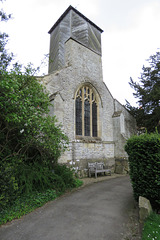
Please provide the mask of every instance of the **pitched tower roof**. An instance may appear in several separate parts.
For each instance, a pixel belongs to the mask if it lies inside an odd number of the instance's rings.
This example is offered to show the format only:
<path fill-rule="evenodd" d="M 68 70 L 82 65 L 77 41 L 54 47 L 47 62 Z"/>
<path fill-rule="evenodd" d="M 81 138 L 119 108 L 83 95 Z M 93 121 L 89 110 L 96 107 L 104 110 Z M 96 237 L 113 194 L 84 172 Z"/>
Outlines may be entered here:
<path fill-rule="evenodd" d="M 100 28 L 86 17 L 76 9 L 70 5 L 66 10 L 60 17 L 48 32 L 50 35 L 51 33 L 56 27 L 63 19 L 68 13 L 71 9 L 72 10 L 77 14 L 83 18 L 85 20 L 96 28 L 102 33 L 104 31 Z"/>
<path fill-rule="evenodd" d="M 49 73 L 50 73 L 56 70 L 63 68 L 65 64 L 65 43 L 67 40 L 71 38 L 82 45 L 100 55 L 101 55 L 101 33 L 104 31 L 96 25 L 86 17 L 70 5 L 67 9 L 56 22 L 49 31 L 50 37 L 50 52 Z"/>

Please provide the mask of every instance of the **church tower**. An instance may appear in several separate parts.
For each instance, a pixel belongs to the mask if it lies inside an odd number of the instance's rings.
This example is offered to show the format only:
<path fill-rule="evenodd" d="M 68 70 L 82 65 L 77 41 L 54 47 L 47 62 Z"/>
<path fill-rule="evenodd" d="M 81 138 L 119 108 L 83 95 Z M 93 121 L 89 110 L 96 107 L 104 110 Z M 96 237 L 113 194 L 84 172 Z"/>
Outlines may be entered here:
<path fill-rule="evenodd" d="M 65 42 L 70 39 L 72 39 L 98 54 L 101 55 L 101 33 L 104 31 L 101 29 L 92 22 L 78 11 L 70 5 L 65 12 L 63 14 L 52 27 L 49 31 L 50 37 L 50 54 L 49 69 L 49 73 L 50 73 L 56 70 L 61 69 L 64 67 L 65 63 Z"/>

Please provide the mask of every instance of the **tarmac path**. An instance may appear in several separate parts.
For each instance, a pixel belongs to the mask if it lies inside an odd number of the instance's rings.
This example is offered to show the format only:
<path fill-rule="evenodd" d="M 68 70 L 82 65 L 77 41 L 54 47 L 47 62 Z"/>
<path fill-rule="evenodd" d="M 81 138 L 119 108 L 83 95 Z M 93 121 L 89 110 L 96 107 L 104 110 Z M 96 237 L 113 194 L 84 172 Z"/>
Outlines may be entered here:
<path fill-rule="evenodd" d="M 122 177 L 114 178 L 88 185 L 76 191 L 67 194 L 49 203 L 29 214 L 17 220 L 15 220 L 0 227 L 0 240 L 105 240 L 137 239 L 141 238 L 133 238 L 129 232 L 130 238 L 127 238 L 127 231 L 131 231 L 134 229 L 129 229 L 128 226 L 132 217 L 136 215 L 135 203 L 133 199 L 132 190 L 129 179 L 126 175 Z"/>

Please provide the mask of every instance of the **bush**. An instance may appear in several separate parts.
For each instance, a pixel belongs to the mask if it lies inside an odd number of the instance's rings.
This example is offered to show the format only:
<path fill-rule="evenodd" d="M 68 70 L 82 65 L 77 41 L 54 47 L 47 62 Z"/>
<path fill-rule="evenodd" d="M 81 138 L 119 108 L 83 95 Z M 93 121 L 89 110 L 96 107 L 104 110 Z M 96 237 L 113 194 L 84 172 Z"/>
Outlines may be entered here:
<path fill-rule="evenodd" d="M 11 206 L 7 206 L 7 208 L 3 209 L 5 208 L 0 209 L 0 225 L 3 224 L 4 224 L 9 221 L 11 221 L 16 218 L 20 218 L 22 216 L 31 212 L 35 209 L 44 205 L 46 202 L 54 200 L 58 195 L 57 194 L 55 190 L 46 189 L 48 190 L 42 192 L 38 192 L 36 191 L 29 194 L 25 194 L 16 198 L 14 202 Z"/>
<path fill-rule="evenodd" d="M 16 181 L 19 187 L 18 187 L 20 195 L 25 194 L 29 194 L 33 191 L 40 191 L 38 192 L 44 191 L 47 189 L 53 189 L 58 193 L 62 193 L 69 189 L 71 189 L 75 187 L 77 187 L 77 182 L 75 178 L 72 170 L 64 165 L 61 165 L 57 164 L 54 166 L 54 170 L 49 169 L 48 167 L 41 163 L 42 164 L 40 164 L 36 162 L 32 164 L 25 165 L 23 161 L 17 168 L 17 172 L 15 176 Z"/>
<path fill-rule="evenodd" d="M 0 172 L 0 178 L 3 173 L 3 177 L 0 180 L 1 187 L 0 190 L 1 195 L 0 204 L 3 208 L 10 206 L 14 203 L 17 198 L 27 194 L 31 194 L 36 191 L 41 192 L 47 189 L 55 190 L 58 195 L 64 193 L 66 190 L 81 186 L 83 182 L 78 179 L 75 179 L 73 170 L 72 170 L 64 165 L 55 164 L 54 170 L 49 169 L 45 164 L 40 163 L 36 162 L 28 164 L 24 163 L 24 161 L 17 161 L 16 168 L 12 167 L 11 166 L 5 169 L 5 172 Z M 6 180 L 6 185 L 4 181 L 4 180 Z"/>
<path fill-rule="evenodd" d="M 66 188 L 61 176 L 57 176 L 57 175 L 52 173 L 52 172 L 48 167 L 41 163 L 41 164 L 36 162 L 32 164 L 25 164 L 22 162 L 17 168 L 17 170 L 16 177 L 19 188 L 19 191 L 20 195 L 23 194 L 29 194 L 33 191 L 43 191 L 47 189 L 54 189 L 59 192 L 64 191 L 65 191 Z"/>
<path fill-rule="evenodd" d="M 8 196 L 8 204 L 0 204 L 3 206 L 0 210 L 0 225 L 12 220 L 15 218 L 19 218 L 24 215 L 32 211 L 38 207 L 40 207 L 47 202 L 53 200 L 57 197 L 63 194 L 66 190 L 81 186 L 83 183 L 80 179 L 75 179 L 73 171 L 69 168 L 63 165 L 58 165 L 58 164 L 54 167 L 54 171 L 49 170 L 48 168 L 37 163 L 32 165 L 24 166 L 24 163 L 21 163 L 17 169 L 17 173 L 15 174 L 15 178 L 16 186 L 19 186 L 14 190 L 15 195 L 11 198 L 11 195 L 5 195 L 4 197 Z M 18 173 L 19 177 L 17 178 Z M 8 190 L 6 193 L 8 194 Z M 13 188 L 13 186 L 10 187 Z"/>
<path fill-rule="evenodd" d="M 77 186 L 77 184 L 76 180 L 74 176 L 74 171 L 70 169 L 70 168 L 65 165 L 58 165 L 58 164 L 54 166 L 54 173 L 59 176 L 61 176 L 62 179 L 66 187 L 66 189 L 68 189 L 73 188 Z"/>
<path fill-rule="evenodd" d="M 16 161 L 16 158 L 14 158 L 13 157 L 12 162 L 8 161 L 3 161 L 3 159 L 0 159 L 1 160 L 0 163 L 0 208 L 4 208 L 7 204 L 8 205 L 15 200 L 17 193 L 18 189 L 18 185 L 17 182 L 15 178 L 14 165 Z"/>
<path fill-rule="evenodd" d="M 39 82 L 34 75 L 36 71 L 30 65 L 22 71 L 23 67 L 17 64 L 9 71 L 6 70 L 0 71 L 0 207 L 5 207 L 5 205 L 12 204 L 18 194 L 31 192 L 37 189 L 42 189 L 50 188 L 53 182 L 57 182 L 58 177 L 51 175 L 51 170 L 53 166 L 58 160 L 62 152 L 67 148 L 68 140 L 67 136 L 62 131 L 60 125 L 58 125 L 55 116 L 49 116 L 49 108 L 50 104 L 48 95 L 45 88 Z M 60 184 L 62 188 L 63 182 L 60 178 Z"/>
<path fill-rule="evenodd" d="M 141 196 L 145 197 L 150 200 L 151 203 L 153 207 L 159 208 L 160 206 L 160 134 L 157 133 L 153 134 L 147 134 L 146 132 L 146 134 L 138 136 L 134 136 L 130 138 L 127 142 L 125 146 L 125 149 L 129 156 L 130 177 L 131 179 L 134 195 L 135 199 L 138 200 L 139 196 Z"/>

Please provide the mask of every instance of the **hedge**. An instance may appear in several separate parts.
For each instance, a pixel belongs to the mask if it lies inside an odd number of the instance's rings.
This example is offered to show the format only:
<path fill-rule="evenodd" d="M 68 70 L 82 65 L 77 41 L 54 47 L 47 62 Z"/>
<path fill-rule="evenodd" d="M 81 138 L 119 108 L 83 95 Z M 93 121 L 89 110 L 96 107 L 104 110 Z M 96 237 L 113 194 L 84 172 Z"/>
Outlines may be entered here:
<path fill-rule="evenodd" d="M 138 201 L 139 196 L 141 196 L 145 197 L 150 200 L 152 206 L 156 208 L 160 208 L 160 134 L 156 133 L 149 134 L 145 133 L 145 134 L 138 136 L 132 136 L 127 142 L 125 146 L 125 151 L 128 153 L 129 157 L 130 176 L 134 194 L 135 199 Z"/>

